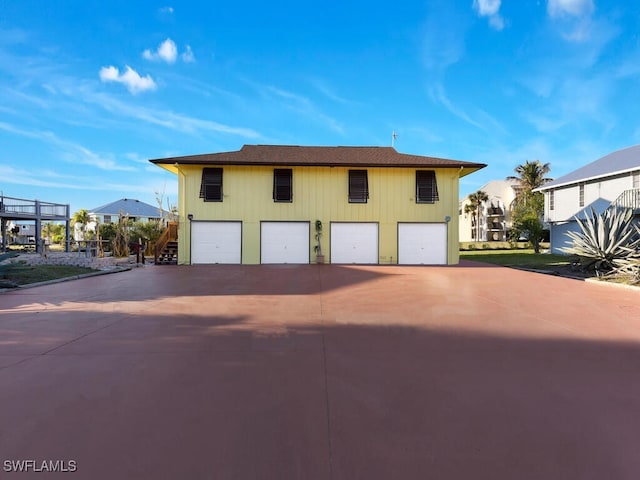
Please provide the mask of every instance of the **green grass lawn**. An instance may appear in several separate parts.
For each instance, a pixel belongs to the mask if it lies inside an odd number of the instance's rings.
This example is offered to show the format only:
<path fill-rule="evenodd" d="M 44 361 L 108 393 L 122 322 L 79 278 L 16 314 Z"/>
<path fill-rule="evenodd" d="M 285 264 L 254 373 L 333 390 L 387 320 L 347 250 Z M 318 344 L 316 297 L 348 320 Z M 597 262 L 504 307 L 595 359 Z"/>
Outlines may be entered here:
<path fill-rule="evenodd" d="M 568 266 L 570 263 L 570 256 L 545 253 L 535 254 L 532 249 L 529 250 L 491 250 L 468 251 L 460 252 L 460 258 L 462 259 L 487 263 L 506 266 L 515 266 L 542 269 L 555 267 Z"/>
<path fill-rule="evenodd" d="M 75 276 L 88 273 L 95 272 L 95 270 L 82 267 L 63 265 L 44 265 L 30 266 L 23 264 L 10 264 L 6 265 L 0 265 L 0 284 L 4 283 L 8 286 L 11 284 L 24 285 Z"/>

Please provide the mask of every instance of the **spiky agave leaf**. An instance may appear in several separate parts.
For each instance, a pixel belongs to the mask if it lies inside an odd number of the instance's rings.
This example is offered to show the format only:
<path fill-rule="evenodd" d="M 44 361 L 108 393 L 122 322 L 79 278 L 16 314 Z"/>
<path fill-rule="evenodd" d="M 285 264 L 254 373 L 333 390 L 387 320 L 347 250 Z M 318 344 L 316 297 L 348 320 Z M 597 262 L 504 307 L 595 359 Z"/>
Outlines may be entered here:
<path fill-rule="evenodd" d="M 581 263 L 588 268 L 593 268 L 598 272 L 602 270 L 610 270 L 620 264 L 620 260 L 628 257 L 640 247 L 640 229 L 631 222 L 634 213 L 630 209 L 616 208 L 608 209 L 602 214 L 598 214 L 591 207 L 591 213 L 583 219 L 575 217 L 581 232 L 566 232 L 573 242 L 573 246 L 560 248 L 565 253 L 576 255 L 581 258 Z"/>
<path fill-rule="evenodd" d="M 605 276 L 615 278 L 621 278 L 633 285 L 640 284 L 640 256 L 636 257 L 619 260 L 619 264 L 610 272 Z"/>

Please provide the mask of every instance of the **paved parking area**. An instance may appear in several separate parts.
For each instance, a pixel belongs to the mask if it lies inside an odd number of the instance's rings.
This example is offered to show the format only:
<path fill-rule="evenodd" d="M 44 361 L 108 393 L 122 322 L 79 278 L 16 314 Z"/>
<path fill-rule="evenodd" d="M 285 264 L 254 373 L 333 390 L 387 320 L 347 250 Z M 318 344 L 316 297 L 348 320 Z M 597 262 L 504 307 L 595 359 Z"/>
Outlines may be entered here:
<path fill-rule="evenodd" d="M 56 474 L 54 478 L 121 479 L 411 479 L 637 479 L 640 472 L 640 292 L 463 261 L 459 267 L 236 266 L 146 267 L 127 272 L 0 294 L 0 457 L 2 478 L 48 478 L 41 462 L 61 460 L 57 468 L 73 466 L 76 473 Z M 19 460 L 35 460 L 30 473 L 11 473 Z"/>

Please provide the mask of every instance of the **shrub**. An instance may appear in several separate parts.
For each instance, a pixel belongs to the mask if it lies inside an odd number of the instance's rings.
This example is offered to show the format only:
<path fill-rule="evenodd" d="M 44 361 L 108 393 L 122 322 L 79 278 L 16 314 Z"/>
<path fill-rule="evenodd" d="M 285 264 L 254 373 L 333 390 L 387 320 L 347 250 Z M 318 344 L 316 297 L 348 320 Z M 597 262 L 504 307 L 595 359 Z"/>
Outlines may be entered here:
<path fill-rule="evenodd" d="M 617 207 L 608 209 L 601 214 L 597 214 L 592 207 L 590 214 L 583 219 L 575 218 L 581 230 L 580 232 L 566 232 L 573 242 L 573 246 L 561 248 L 562 252 L 578 256 L 582 267 L 589 270 L 594 270 L 598 275 L 612 270 L 623 265 L 625 261 L 634 256 L 640 245 L 640 229 L 632 223 L 633 214 L 632 210 Z"/>

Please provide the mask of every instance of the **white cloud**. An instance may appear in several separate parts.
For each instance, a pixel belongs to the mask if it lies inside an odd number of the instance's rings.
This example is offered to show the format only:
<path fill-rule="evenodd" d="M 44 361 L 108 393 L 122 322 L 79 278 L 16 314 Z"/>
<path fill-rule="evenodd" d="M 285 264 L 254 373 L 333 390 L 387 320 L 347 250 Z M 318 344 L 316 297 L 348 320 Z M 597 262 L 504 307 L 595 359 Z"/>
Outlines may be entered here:
<path fill-rule="evenodd" d="M 152 90 L 156 88 L 156 84 L 150 75 L 142 77 L 134 70 L 127 65 L 125 73 L 120 73 L 119 69 L 113 66 L 109 66 L 107 67 L 102 67 L 99 73 L 100 78 L 102 82 L 115 82 L 124 84 L 131 94 L 136 94 L 148 90 Z"/>
<path fill-rule="evenodd" d="M 343 97 L 337 94 L 330 86 L 326 84 L 324 80 L 320 78 L 311 78 L 308 80 L 312 86 L 320 92 L 323 96 L 332 101 L 340 104 L 347 105 L 361 105 L 359 102 Z"/>
<path fill-rule="evenodd" d="M 553 17 L 559 17 L 567 15 L 575 17 L 587 16 L 593 12 L 594 8 L 593 0 L 548 0 L 548 5 L 547 9 L 550 16 Z"/>
<path fill-rule="evenodd" d="M 263 138 L 261 134 L 249 128 L 238 127 L 234 127 L 208 120 L 204 120 L 180 114 L 167 110 L 159 110 L 133 106 L 127 102 L 122 102 L 110 96 L 99 94 L 85 96 L 85 100 L 98 104 L 107 111 L 115 113 L 147 122 L 151 124 L 161 126 L 176 131 L 192 134 L 197 134 L 211 132 L 235 135 L 252 139 L 256 139 Z"/>
<path fill-rule="evenodd" d="M 272 86 L 257 86 L 263 95 L 270 96 L 274 95 L 284 100 L 282 103 L 285 107 L 306 117 L 316 120 L 320 120 L 328 126 L 332 130 L 340 134 L 344 134 L 344 129 L 342 125 L 333 118 L 321 112 L 310 99 L 301 95 Z"/>
<path fill-rule="evenodd" d="M 155 61 L 163 61 L 167 63 L 172 64 L 176 62 L 177 56 L 177 47 L 174 41 L 168 38 L 159 45 L 155 52 L 148 49 L 144 50 L 142 55 L 144 59 Z"/>
<path fill-rule="evenodd" d="M 501 0 L 474 0 L 473 5 L 478 12 L 479 16 L 490 16 L 495 15 L 499 11 L 501 4 Z"/>
<path fill-rule="evenodd" d="M 499 12 L 501 5 L 501 0 L 474 0 L 473 7 L 481 17 L 488 17 L 490 26 L 497 30 L 502 30 L 504 27 L 504 20 Z"/>
<path fill-rule="evenodd" d="M 504 19 L 499 15 L 493 15 L 489 17 L 489 21 L 490 25 L 491 26 L 495 29 L 501 31 L 504 27 Z"/>
<path fill-rule="evenodd" d="M 190 46 L 186 44 L 185 50 L 182 54 L 181 57 L 184 63 L 191 63 L 195 62 L 195 57 L 193 52 Z"/>
<path fill-rule="evenodd" d="M 466 16 L 456 9 L 456 2 L 427 2 L 429 8 L 427 19 L 422 29 L 423 40 L 422 45 L 422 56 L 424 67 L 430 72 L 436 74 L 442 74 L 451 66 L 460 61 L 465 52 L 465 35 L 467 27 Z"/>
<path fill-rule="evenodd" d="M 77 182 L 61 182 L 58 176 L 51 176 L 42 172 L 35 173 L 33 169 L 17 169 L 11 165 L 0 164 L 0 175 L 3 179 L 3 182 L 11 184 L 44 187 L 50 187 L 64 189 L 86 189 L 95 190 L 94 186 L 90 184 L 82 179 L 77 179 Z M 45 178 L 52 177 L 48 179 Z"/>
<path fill-rule="evenodd" d="M 474 120 L 465 112 L 459 109 L 453 105 L 447 96 L 442 85 L 440 84 L 434 84 L 429 90 L 429 94 L 433 102 L 440 104 L 446 108 L 449 112 L 468 123 L 482 130 L 483 126 L 478 122 Z"/>
<path fill-rule="evenodd" d="M 575 22 L 571 30 L 562 34 L 563 38 L 569 42 L 578 43 L 586 42 L 591 38 L 593 26 L 591 21 L 588 19 L 582 19 Z"/>
<path fill-rule="evenodd" d="M 174 12 L 174 8 L 170 6 L 166 6 L 159 9 L 159 12 L 162 14 L 173 14 Z"/>
<path fill-rule="evenodd" d="M 131 171 L 135 170 L 133 167 L 119 164 L 109 157 L 102 156 L 79 144 L 62 139 L 53 133 L 48 131 L 34 131 L 21 129 L 0 121 L 0 130 L 6 131 L 24 137 L 40 141 L 54 148 L 59 157 L 66 162 L 78 165 L 87 165 L 95 167 L 102 170 L 115 171 Z"/>

